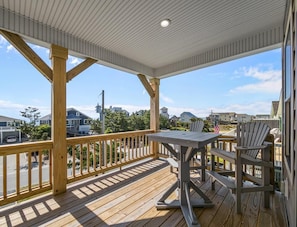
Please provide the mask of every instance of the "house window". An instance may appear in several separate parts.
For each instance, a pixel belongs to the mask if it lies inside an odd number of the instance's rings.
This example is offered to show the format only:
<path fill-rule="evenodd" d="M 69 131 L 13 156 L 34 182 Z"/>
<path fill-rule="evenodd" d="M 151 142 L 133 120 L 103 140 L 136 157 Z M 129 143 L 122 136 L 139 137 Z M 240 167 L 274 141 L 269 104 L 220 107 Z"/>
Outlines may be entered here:
<path fill-rule="evenodd" d="M 84 124 L 86 125 L 91 123 L 91 119 L 84 119 Z"/>
<path fill-rule="evenodd" d="M 80 113 L 78 112 L 76 112 L 76 116 L 80 116 Z"/>
<path fill-rule="evenodd" d="M 288 159 L 290 159 L 290 152 L 291 148 L 290 143 L 291 125 L 290 123 L 291 121 L 291 65 L 291 30 L 290 32 L 291 26 L 289 25 L 288 27 L 285 45 L 284 50 L 285 64 L 284 80 L 285 78 L 284 85 L 284 91 L 285 95 L 284 100 L 284 108 L 285 122 L 284 126 L 285 134 L 285 153 Z"/>
<path fill-rule="evenodd" d="M 292 30 L 292 19 L 290 15 L 289 17 L 287 27 L 285 35 L 285 40 L 283 48 L 283 60 L 284 58 L 283 67 L 284 78 L 283 81 L 283 117 L 284 115 L 282 133 L 283 131 L 283 150 L 285 155 L 284 158 L 284 164 L 287 175 L 290 181 L 293 182 L 294 156 L 294 145 L 293 147 L 294 141 L 295 133 L 293 125 L 294 119 L 295 114 L 293 105 L 296 98 L 295 86 L 293 86 L 295 82 L 295 76 L 294 78 L 295 73 L 293 70 L 293 64 L 296 62 L 293 62 L 292 57 L 293 49 L 292 36 L 294 34 Z"/>

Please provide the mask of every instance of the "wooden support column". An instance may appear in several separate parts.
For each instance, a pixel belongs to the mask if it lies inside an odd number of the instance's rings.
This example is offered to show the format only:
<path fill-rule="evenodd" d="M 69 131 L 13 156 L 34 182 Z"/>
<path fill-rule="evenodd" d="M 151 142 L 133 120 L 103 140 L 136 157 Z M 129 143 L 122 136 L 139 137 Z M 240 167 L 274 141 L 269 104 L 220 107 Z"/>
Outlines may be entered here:
<path fill-rule="evenodd" d="M 52 63 L 53 76 L 52 89 L 52 127 L 53 153 L 53 170 L 52 174 L 53 178 L 53 193 L 54 195 L 62 193 L 66 191 L 67 177 L 67 157 L 66 134 L 66 61 L 68 57 L 68 50 L 62 47 L 55 45 L 51 45 L 51 51 L 50 56 Z"/>
<path fill-rule="evenodd" d="M 154 92 L 154 96 L 150 98 L 150 129 L 152 129 L 156 132 L 159 131 L 159 91 L 160 79 L 154 78 L 149 81 Z M 151 147 L 155 155 L 155 158 L 158 158 L 158 143 L 154 142 L 153 142 Z"/>

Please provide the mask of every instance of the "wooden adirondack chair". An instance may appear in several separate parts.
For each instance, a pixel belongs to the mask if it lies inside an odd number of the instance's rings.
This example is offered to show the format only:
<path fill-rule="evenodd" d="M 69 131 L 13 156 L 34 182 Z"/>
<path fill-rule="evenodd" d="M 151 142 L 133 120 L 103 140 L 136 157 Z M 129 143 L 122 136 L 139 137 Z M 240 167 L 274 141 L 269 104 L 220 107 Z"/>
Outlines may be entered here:
<path fill-rule="evenodd" d="M 190 168 L 192 170 L 197 169 L 201 169 L 202 182 L 203 181 L 205 181 L 205 171 L 206 167 L 205 162 L 205 150 L 196 150 L 198 151 L 196 152 L 201 151 L 200 160 L 198 160 L 199 162 L 199 166 L 194 166 Z M 204 126 L 204 122 L 201 120 L 197 120 L 199 121 L 192 122 L 190 125 L 190 131 L 197 132 L 202 132 Z M 167 160 L 171 166 L 171 170 L 173 173 L 173 168 L 177 168 L 179 166 L 174 158 L 175 157 L 168 157 Z M 174 148 L 177 152 L 180 148 L 180 147 L 176 145 L 174 145 Z M 195 161 L 194 159 L 193 161 Z"/>
<path fill-rule="evenodd" d="M 264 142 L 269 133 L 270 129 L 266 124 L 259 122 L 249 122 L 251 123 L 238 124 L 237 129 L 237 145 L 235 148 L 235 152 L 230 152 L 216 148 L 211 148 L 210 152 L 211 154 L 211 170 L 209 173 L 212 179 L 212 189 L 214 189 L 215 181 L 219 182 L 223 185 L 230 189 L 235 196 L 236 213 L 241 213 L 241 194 L 247 192 L 264 191 L 264 207 L 269 209 L 269 203 L 270 191 L 274 190 L 273 186 L 270 182 L 270 168 L 274 168 L 274 164 L 270 157 L 270 149 L 269 144 L 265 144 Z M 215 156 L 225 160 L 235 165 L 235 171 L 215 171 L 215 162 L 214 160 Z M 261 167 L 261 178 L 256 177 L 243 170 L 243 165 L 249 165 Z M 247 186 L 243 185 L 243 180 L 248 180 L 254 183 Z M 233 177 L 226 177 L 231 176 Z"/>
<path fill-rule="evenodd" d="M 189 168 L 192 170 L 201 169 L 201 177 L 202 181 L 205 181 L 205 177 L 206 161 L 206 149 L 202 148 L 204 149 L 197 150 L 197 154 L 199 151 L 200 155 L 196 154 L 193 158 L 193 166 Z M 204 126 L 204 122 L 201 120 L 197 120 L 199 121 L 192 122 L 190 125 L 190 131 L 201 132 L 202 132 Z"/>
<path fill-rule="evenodd" d="M 190 125 L 190 131 L 201 132 L 202 132 L 204 126 L 204 122 L 201 120 L 197 120 L 199 121 L 192 122 Z"/>

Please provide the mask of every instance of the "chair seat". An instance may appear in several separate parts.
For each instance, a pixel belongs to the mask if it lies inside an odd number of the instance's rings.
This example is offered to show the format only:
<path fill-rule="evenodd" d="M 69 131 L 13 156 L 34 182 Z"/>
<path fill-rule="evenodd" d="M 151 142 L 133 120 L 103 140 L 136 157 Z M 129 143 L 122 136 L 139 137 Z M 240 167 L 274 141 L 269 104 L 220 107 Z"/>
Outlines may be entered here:
<path fill-rule="evenodd" d="M 236 164 L 236 154 L 235 152 L 231 152 L 216 148 L 212 148 L 210 151 L 211 154 L 221 158 L 233 164 Z M 267 162 L 261 159 L 259 159 L 253 158 L 248 155 L 244 154 L 241 154 L 241 162 L 242 164 L 246 164 L 262 166 L 273 168 L 273 163 L 271 162 Z"/>

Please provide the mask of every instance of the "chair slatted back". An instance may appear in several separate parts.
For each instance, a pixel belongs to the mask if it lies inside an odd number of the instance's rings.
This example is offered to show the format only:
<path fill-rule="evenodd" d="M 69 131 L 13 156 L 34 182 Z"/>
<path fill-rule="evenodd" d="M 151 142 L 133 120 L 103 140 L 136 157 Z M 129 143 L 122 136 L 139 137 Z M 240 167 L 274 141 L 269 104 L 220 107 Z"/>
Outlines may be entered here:
<path fill-rule="evenodd" d="M 198 132 L 202 132 L 204 126 L 204 122 L 201 120 L 197 120 L 199 121 L 192 122 L 190 125 L 190 131 Z"/>
<path fill-rule="evenodd" d="M 262 122 L 249 122 L 247 123 L 242 123 L 237 125 L 237 142 L 238 146 L 246 147 L 251 146 L 258 146 L 263 145 L 264 142 L 266 138 L 270 131 L 270 127 L 266 124 Z M 246 154 L 254 158 L 256 158 L 259 152 L 259 150 L 250 150 L 246 152 Z"/>

